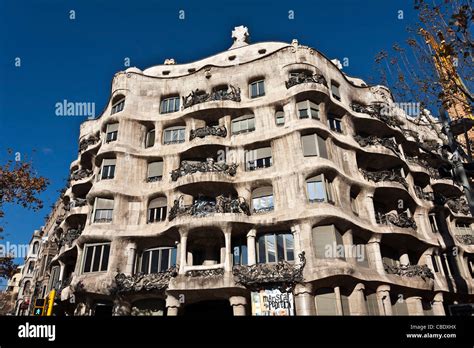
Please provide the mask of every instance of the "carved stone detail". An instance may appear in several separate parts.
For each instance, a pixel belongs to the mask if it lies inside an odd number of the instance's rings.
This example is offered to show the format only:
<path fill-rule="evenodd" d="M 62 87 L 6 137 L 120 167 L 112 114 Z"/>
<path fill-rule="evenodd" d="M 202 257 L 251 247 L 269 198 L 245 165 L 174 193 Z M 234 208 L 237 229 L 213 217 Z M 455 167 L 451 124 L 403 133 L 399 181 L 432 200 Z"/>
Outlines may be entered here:
<path fill-rule="evenodd" d="M 434 279 L 434 275 L 430 269 L 427 265 L 409 265 L 391 266 L 384 263 L 384 267 L 387 274 L 393 274 L 405 277 L 420 277 L 424 280 L 429 279 Z"/>
<path fill-rule="evenodd" d="M 278 263 L 258 264 L 247 266 L 234 266 L 233 270 L 233 274 L 237 283 L 242 285 L 248 288 L 256 290 L 270 286 L 273 287 L 282 288 L 286 291 L 290 290 L 298 283 L 303 282 L 303 270 L 306 264 L 305 253 L 303 252 L 298 255 L 300 261 L 299 264 L 293 264 L 286 261 L 279 261 Z"/>
<path fill-rule="evenodd" d="M 170 279 L 178 275 L 177 267 L 172 267 L 163 272 L 149 274 L 137 273 L 137 274 L 128 276 L 122 273 L 117 274 L 115 278 L 116 290 L 118 293 L 133 292 L 145 291 L 158 290 L 162 290 L 168 287 Z"/>
<path fill-rule="evenodd" d="M 186 161 L 182 161 L 178 169 L 172 170 L 171 175 L 172 180 L 175 181 L 180 177 L 187 175 L 192 174 L 199 172 L 218 172 L 226 174 L 231 176 L 235 176 L 238 165 L 234 163 L 230 164 L 219 162 L 216 163 L 213 158 L 208 158 L 206 162 L 195 163 L 191 163 Z"/>

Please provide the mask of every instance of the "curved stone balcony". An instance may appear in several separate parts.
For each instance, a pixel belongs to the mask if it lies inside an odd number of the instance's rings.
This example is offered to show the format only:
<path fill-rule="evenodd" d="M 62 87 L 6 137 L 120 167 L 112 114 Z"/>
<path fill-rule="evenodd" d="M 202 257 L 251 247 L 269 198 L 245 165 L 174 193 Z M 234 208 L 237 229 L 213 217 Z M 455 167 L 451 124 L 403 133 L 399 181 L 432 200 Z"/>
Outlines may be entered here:
<path fill-rule="evenodd" d="M 79 144 L 79 148 L 78 152 L 81 153 L 83 153 L 91 150 L 96 148 L 97 147 L 95 146 L 100 144 L 100 138 L 96 136 L 92 135 L 82 140 L 81 141 Z"/>
<path fill-rule="evenodd" d="M 382 147 L 389 150 L 393 154 L 400 158 L 401 154 L 400 150 L 397 144 L 393 139 L 389 138 L 381 138 L 377 136 L 373 135 L 367 137 L 363 137 L 359 135 L 354 136 L 354 140 L 358 143 L 360 147 L 370 151 L 379 149 Z"/>

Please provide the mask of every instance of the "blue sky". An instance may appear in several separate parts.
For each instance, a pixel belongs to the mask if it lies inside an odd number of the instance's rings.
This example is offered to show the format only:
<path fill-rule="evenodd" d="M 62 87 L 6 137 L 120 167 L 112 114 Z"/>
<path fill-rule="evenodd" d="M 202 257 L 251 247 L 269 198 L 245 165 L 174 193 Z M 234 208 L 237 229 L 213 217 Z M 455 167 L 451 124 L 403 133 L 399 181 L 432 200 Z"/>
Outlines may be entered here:
<path fill-rule="evenodd" d="M 52 182 L 42 197 L 46 207 L 38 213 L 14 206 L 6 206 L 3 224 L 5 241 L 12 243 L 27 243 L 33 231 L 42 225 L 51 205 L 58 197 L 57 190 L 64 186 L 71 161 L 77 158 L 79 125 L 86 117 L 60 117 L 55 115 L 55 103 L 65 100 L 76 102 L 92 102 L 96 104 L 96 113 L 100 113 L 108 99 L 110 83 L 115 72 L 125 69 L 123 60 L 130 57 L 131 65 L 143 69 L 163 62 L 165 58 L 175 58 L 179 64 L 194 61 L 228 49 L 232 43 L 231 32 L 234 26 L 244 25 L 249 28 L 251 42 L 272 41 L 290 41 L 295 38 L 302 44 L 316 48 L 330 58 L 349 58 L 349 66 L 343 68 L 347 74 L 369 80 L 374 74 L 374 56 L 382 49 L 389 49 L 394 42 L 402 42 L 406 37 L 405 29 L 415 18 L 412 0 L 383 1 L 369 0 L 310 1 L 306 0 L 278 1 L 198 1 L 116 0 L 112 1 L 92 0 L 69 1 L 59 0 L 26 1 L 20 0 L 1 0 L 0 5 L 0 162 L 6 162 L 6 147 L 32 159 L 37 172 Z M 21 67 L 14 66 L 16 57 L 21 58 Z M 179 10 L 184 10 L 185 20 L 179 19 Z M 294 11 L 294 20 L 288 19 L 289 10 Z M 75 19 L 70 19 L 70 10 L 75 11 Z M 403 11 L 403 20 L 398 19 L 399 10 Z"/>

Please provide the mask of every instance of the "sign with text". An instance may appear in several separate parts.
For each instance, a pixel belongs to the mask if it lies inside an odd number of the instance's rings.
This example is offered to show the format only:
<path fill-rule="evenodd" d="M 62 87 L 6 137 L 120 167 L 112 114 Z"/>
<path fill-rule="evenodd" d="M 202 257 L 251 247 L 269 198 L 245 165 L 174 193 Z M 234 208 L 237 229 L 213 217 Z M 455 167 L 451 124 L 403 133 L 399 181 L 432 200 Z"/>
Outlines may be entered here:
<path fill-rule="evenodd" d="M 277 289 L 267 289 L 257 292 L 251 292 L 252 316 L 294 316 L 294 305 L 293 294 L 289 292 L 282 292 Z"/>

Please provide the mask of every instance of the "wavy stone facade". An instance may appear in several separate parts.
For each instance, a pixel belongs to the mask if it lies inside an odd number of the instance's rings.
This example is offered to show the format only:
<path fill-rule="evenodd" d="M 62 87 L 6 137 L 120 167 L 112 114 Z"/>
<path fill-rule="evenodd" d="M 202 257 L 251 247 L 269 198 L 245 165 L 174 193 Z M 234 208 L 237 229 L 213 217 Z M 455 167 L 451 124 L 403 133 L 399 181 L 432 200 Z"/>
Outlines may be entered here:
<path fill-rule="evenodd" d="M 472 218 L 465 206 L 462 189 L 444 168 L 449 168 L 440 128 L 426 111 L 416 121 L 394 106 L 391 94 L 384 86 L 368 86 L 361 80 L 346 76 L 336 65 L 320 53 L 293 40 L 292 44 L 273 42 L 246 44 L 247 33 L 237 28 L 234 45 L 229 50 L 190 64 L 176 64 L 171 60 L 143 71 L 132 67 L 113 76 L 110 101 L 100 117 L 81 124 L 79 155 L 71 165 L 71 183 L 63 197 L 65 212 L 53 235 L 61 249 L 50 265 L 60 268 L 58 289 L 63 306 L 70 314 L 165 315 L 189 314 L 209 308 L 240 315 L 251 315 L 251 292 L 275 288 L 294 294 L 295 315 L 337 314 L 352 315 L 445 315 L 450 304 L 474 301 Z"/>

